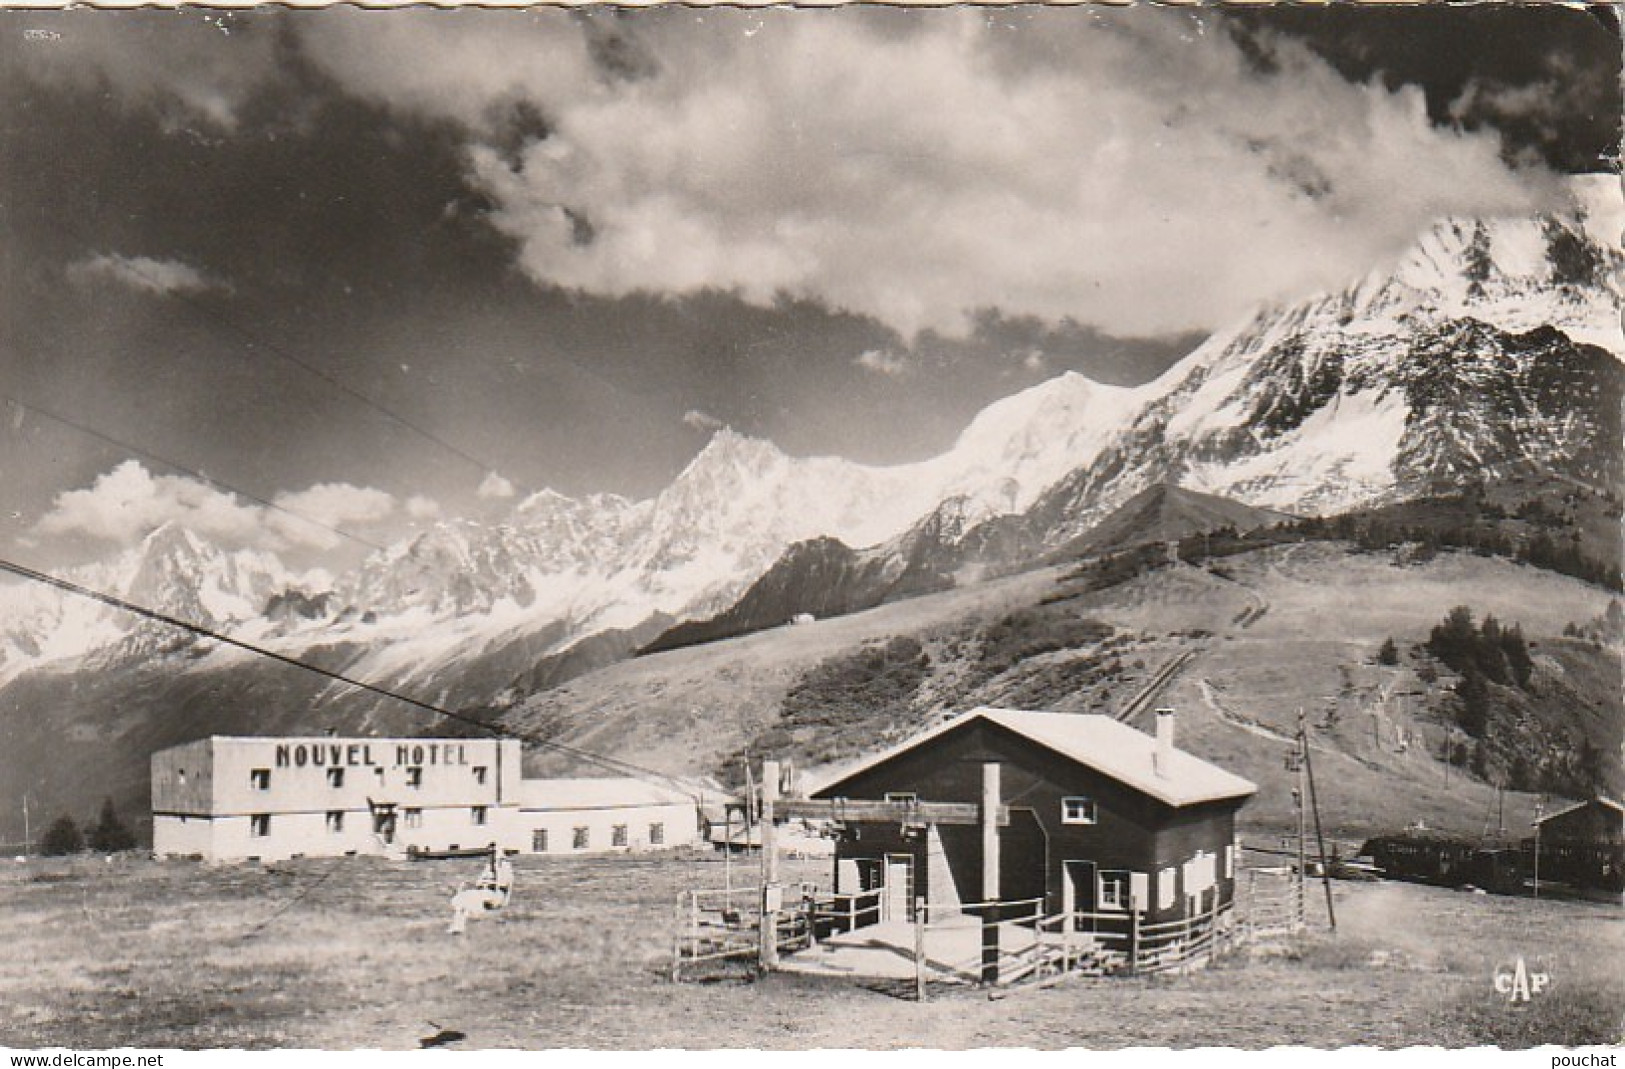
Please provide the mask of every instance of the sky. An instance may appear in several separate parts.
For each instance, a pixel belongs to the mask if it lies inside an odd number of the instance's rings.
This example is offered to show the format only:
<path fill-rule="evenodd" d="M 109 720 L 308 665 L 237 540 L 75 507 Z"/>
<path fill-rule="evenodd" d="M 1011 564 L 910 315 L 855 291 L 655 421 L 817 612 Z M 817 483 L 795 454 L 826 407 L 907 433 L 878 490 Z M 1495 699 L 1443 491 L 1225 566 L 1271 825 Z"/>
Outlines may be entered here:
<path fill-rule="evenodd" d="M 892 464 L 940 452 L 985 404 L 1069 369 L 1122 385 L 1146 381 L 1249 308 L 1341 284 L 1398 255 L 1422 226 L 1442 213 L 1540 211 L 1565 172 L 1600 170 L 1617 151 L 1619 50 L 1612 17 L 1576 9 L 1182 12 L 1151 9 L 701 10 L 0 12 L 0 553 L 48 568 L 100 556 L 176 519 L 230 545 L 271 549 L 299 562 L 340 561 L 454 515 L 494 519 L 535 489 L 651 496 L 725 425 L 793 452 Z"/>

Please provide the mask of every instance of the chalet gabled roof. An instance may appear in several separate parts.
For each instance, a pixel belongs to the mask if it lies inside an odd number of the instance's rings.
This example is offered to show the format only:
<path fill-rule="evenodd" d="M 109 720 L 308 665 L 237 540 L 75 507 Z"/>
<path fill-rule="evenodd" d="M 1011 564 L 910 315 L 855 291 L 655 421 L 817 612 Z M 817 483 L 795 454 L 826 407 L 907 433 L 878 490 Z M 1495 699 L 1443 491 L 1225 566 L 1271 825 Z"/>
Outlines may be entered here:
<path fill-rule="evenodd" d="M 1608 807 L 1625 814 L 1625 804 L 1606 797 L 1600 796 L 1592 799 L 1575 803 L 1542 816 L 1534 823 L 1541 824 L 1557 818 L 1589 807 L 1594 804 Z"/>
<path fill-rule="evenodd" d="M 1109 776 L 1168 805 L 1178 807 L 1231 798 L 1245 798 L 1257 792 L 1257 785 L 1176 747 L 1166 776 L 1158 775 L 1152 762 L 1157 745 L 1155 738 L 1104 715 L 1062 713 L 978 707 L 841 771 L 810 793 L 830 797 L 845 782 L 905 752 L 978 719 L 997 724 L 1079 764 Z"/>

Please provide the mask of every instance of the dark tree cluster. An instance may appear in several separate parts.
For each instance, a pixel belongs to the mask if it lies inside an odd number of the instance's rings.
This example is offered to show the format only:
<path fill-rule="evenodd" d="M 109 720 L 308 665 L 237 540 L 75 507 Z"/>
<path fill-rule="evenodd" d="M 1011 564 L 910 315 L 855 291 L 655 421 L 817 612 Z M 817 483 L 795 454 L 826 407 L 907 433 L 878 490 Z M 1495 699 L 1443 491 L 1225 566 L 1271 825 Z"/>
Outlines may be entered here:
<path fill-rule="evenodd" d="M 1456 606 L 1430 633 L 1426 648 L 1437 659 L 1462 675 L 1475 674 L 1491 682 L 1527 688 L 1534 667 L 1528 650 L 1528 645 L 1518 624 L 1505 627 L 1492 615 L 1486 615 L 1481 624 L 1474 625 L 1472 610 L 1467 606 Z"/>
<path fill-rule="evenodd" d="M 59 817 L 47 830 L 41 841 L 40 852 L 45 856 L 66 856 L 82 852 L 87 849 L 101 853 L 113 853 L 133 849 L 137 844 L 133 833 L 118 815 L 112 801 L 109 797 L 104 802 L 98 819 L 86 834 L 70 816 Z"/>
<path fill-rule="evenodd" d="M 1521 541 L 1510 532 L 1488 524 L 1463 523 L 1446 525 L 1392 523 L 1376 517 L 1345 514 L 1330 518 L 1310 517 L 1286 525 L 1290 532 L 1306 540 L 1334 539 L 1354 542 L 1360 549 L 1372 552 L 1386 551 L 1407 544 L 1417 547 L 1412 560 L 1427 560 L 1440 550 L 1468 550 L 1481 556 L 1506 558 L 1614 590 L 1625 589 L 1620 567 L 1584 555 L 1578 537 L 1555 539 L 1544 529 Z M 1553 520 L 1549 511 L 1528 509 L 1530 522 L 1548 526 Z"/>

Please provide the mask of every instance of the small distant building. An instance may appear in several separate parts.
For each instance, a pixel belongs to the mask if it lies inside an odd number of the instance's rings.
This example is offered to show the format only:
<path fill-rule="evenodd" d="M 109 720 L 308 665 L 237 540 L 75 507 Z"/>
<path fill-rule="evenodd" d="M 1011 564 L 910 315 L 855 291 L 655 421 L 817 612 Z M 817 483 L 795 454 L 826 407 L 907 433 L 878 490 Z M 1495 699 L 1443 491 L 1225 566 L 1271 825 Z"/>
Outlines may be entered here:
<path fill-rule="evenodd" d="M 1161 709 L 1155 738 L 1105 716 L 978 708 L 867 760 L 811 793 L 814 798 L 887 802 L 980 803 L 985 764 L 998 763 L 999 801 L 1009 812 L 1009 824 L 998 829 L 998 879 L 1002 903 L 1041 899 L 1044 912 L 1137 914 L 1144 923 L 1210 915 L 1233 901 L 1237 860 L 1235 814 L 1257 790 L 1254 784 L 1174 746 L 1174 715 Z M 836 892 L 878 896 L 881 920 L 906 916 L 915 897 L 925 898 L 933 920 L 957 908 L 970 909 L 981 901 L 983 851 L 980 827 L 845 821 L 835 847 Z"/>
<path fill-rule="evenodd" d="M 691 796 L 633 779 L 525 779 L 522 774 L 522 743 L 513 739 L 273 737 L 213 736 L 160 751 L 151 757 L 154 854 L 220 861 L 479 849 L 494 843 L 511 852 L 576 853 L 642 850 L 693 844 L 698 838 L 695 804 Z"/>
<path fill-rule="evenodd" d="M 1540 879 L 1561 882 L 1575 887 L 1616 892 L 1625 891 L 1625 804 L 1606 797 L 1599 797 L 1546 814 L 1538 820 L 1538 871 Z M 1536 847 L 1536 837 L 1524 841 L 1524 849 L 1532 856 Z"/>

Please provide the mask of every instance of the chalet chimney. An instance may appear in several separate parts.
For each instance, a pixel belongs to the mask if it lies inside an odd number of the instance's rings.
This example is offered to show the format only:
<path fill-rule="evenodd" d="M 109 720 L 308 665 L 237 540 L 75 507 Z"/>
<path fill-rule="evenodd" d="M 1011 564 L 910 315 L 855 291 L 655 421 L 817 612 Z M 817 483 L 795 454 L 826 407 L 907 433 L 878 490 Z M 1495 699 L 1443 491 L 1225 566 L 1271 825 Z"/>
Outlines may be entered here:
<path fill-rule="evenodd" d="M 1169 708 L 1158 708 L 1156 712 L 1156 747 L 1154 753 L 1154 770 L 1156 775 L 1166 778 L 1171 775 L 1172 756 L 1174 749 L 1175 717 L 1174 709 Z"/>

